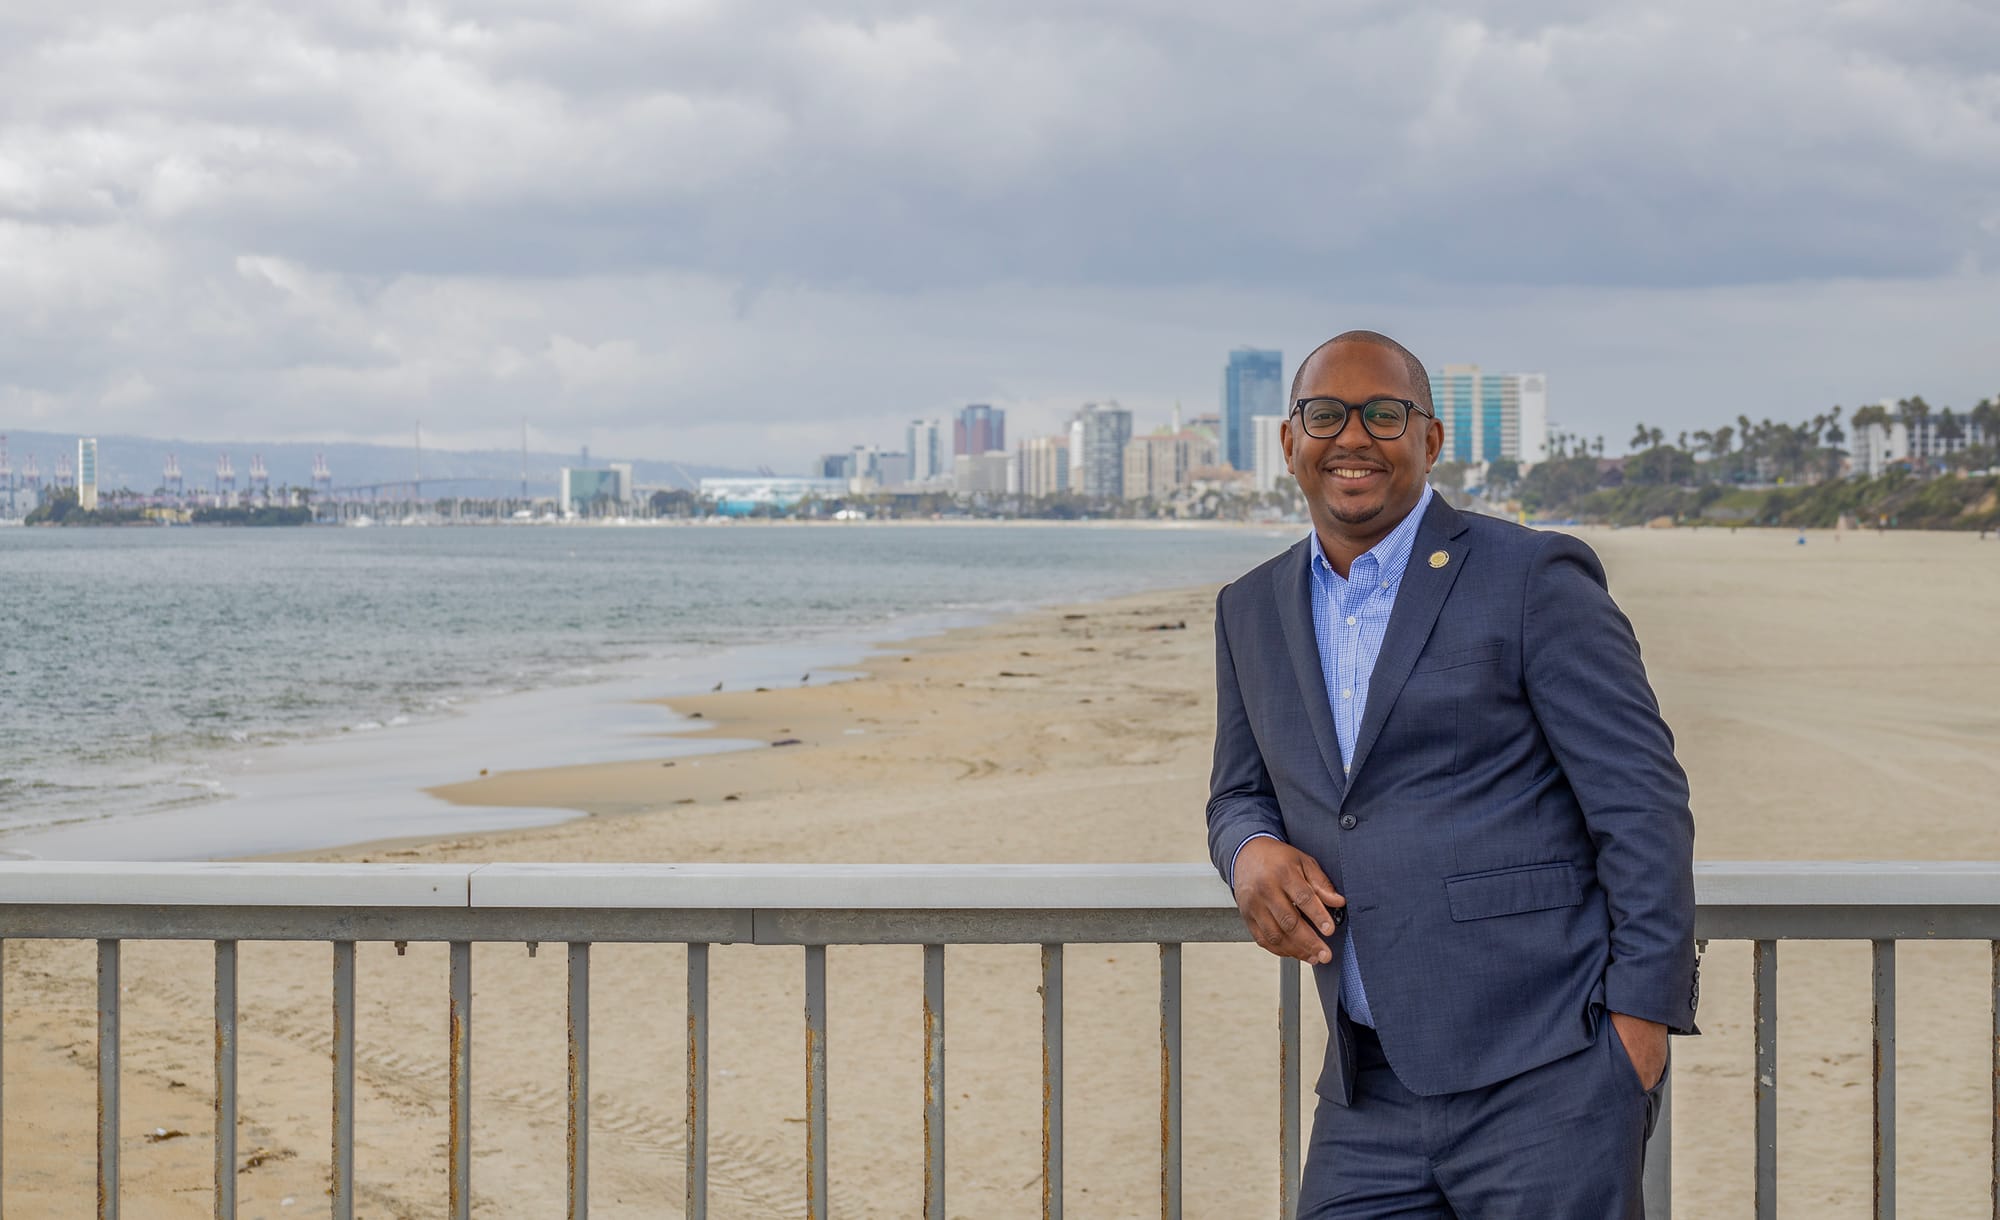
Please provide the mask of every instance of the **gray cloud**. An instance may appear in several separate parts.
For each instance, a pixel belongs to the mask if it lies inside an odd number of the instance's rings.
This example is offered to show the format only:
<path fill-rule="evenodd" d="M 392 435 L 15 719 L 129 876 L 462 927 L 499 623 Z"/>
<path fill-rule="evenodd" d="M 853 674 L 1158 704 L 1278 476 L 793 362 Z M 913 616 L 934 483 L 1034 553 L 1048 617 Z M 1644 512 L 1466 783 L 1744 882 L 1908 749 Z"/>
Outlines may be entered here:
<path fill-rule="evenodd" d="M 402 436 L 413 418 L 471 441 L 498 439 L 531 414 L 549 436 L 700 460 L 793 463 L 965 400 L 1001 400 L 1039 427 L 1085 396 L 1211 407 L 1225 348 L 1244 341 L 1304 348 L 1349 323 L 1399 320 L 1427 357 L 1549 369 L 1559 417 L 1617 434 L 1637 415 L 1695 425 L 1723 412 L 1672 387 L 1674 370 L 1705 370 L 1729 393 L 1838 399 L 1920 390 L 1936 398 L 1992 393 L 2000 371 L 1965 319 L 2000 314 L 2000 16 L 1969 4 L 1376 4 L 1225 6 L 1187 3 L 835 4 L 784 7 L 667 0 L 649 4 L 180 8 L 85 3 L 0 18 L 0 424 L 241 436 Z"/>

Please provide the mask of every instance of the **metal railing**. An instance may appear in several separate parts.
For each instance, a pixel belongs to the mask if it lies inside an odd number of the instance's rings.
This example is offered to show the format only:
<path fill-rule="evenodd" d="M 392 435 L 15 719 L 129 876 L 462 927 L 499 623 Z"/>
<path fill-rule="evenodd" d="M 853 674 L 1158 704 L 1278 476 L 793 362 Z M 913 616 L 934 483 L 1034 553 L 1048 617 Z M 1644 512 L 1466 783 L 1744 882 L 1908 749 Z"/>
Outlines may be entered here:
<path fill-rule="evenodd" d="M 742 943 L 805 948 L 806 1209 L 817 1220 L 828 1216 L 826 946 L 900 944 L 924 946 L 924 1217 L 945 1217 L 945 962 L 949 944 L 1040 944 L 1042 979 L 1042 1214 L 1063 1214 L 1063 956 L 1065 944 L 1153 943 L 1159 945 L 1160 1207 L 1163 1218 L 1181 1215 L 1182 945 L 1248 940 L 1228 890 L 1201 865 L 987 865 L 973 866 L 117 864 L 0 862 L 0 938 L 79 939 L 97 942 L 98 1216 L 119 1215 L 120 943 L 126 940 L 205 940 L 214 942 L 214 1215 L 235 1215 L 237 945 L 243 941 L 323 941 L 333 944 L 332 1215 L 353 1215 L 355 947 L 358 942 L 446 941 L 450 947 L 448 1214 L 462 1220 L 471 1210 L 471 945 L 477 941 L 568 944 L 568 1215 L 579 1220 L 589 1209 L 590 947 L 599 942 L 687 945 L 686 1215 L 706 1216 L 709 1130 L 709 946 Z M 1777 946 L 1786 939 L 1871 941 L 1873 948 L 1874 1215 L 1895 1214 L 1895 941 L 1978 940 L 1992 942 L 1994 1111 L 1993 1215 L 2000 1220 L 2000 863 L 1812 863 L 1710 863 L 1697 867 L 1698 936 L 1753 942 L 1756 1215 L 1774 1218 L 1777 1204 Z M 1281 1218 L 1294 1214 L 1300 1165 L 1300 968 L 1278 962 L 1279 1112 L 1276 1163 Z M 1669 1215 L 1670 1095 L 1646 1158 L 1648 1214 Z"/>

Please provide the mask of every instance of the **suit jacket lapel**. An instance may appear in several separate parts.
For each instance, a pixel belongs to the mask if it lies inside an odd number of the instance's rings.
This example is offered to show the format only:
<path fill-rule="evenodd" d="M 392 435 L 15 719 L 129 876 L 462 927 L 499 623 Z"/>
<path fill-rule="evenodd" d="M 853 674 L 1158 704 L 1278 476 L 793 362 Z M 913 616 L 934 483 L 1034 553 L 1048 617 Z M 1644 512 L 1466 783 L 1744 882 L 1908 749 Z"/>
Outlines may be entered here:
<path fill-rule="evenodd" d="M 1467 545 L 1461 537 L 1466 527 L 1459 513 L 1436 496 L 1418 529 L 1381 647 L 1369 680 L 1367 700 L 1348 779 L 1350 786 L 1361 769 L 1430 634 L 1443 604 L 1462 568 Z M 1441 552 L 1446 558 L 1442 566 L 1432 566 L 1431 557 Z"/>
<path fill-rule="evenodd" d="M 1322 669 L 1311 605 L 1312 545 L 1309 538 L 1298 543 L 1290 560 L 1278 568 L 1276 583 L 1278 611 L 1294 673 L 1306 711 L 1306 719 L 1333 784 L 1336 802 L 1344 792 L 1345 776 Z"/>

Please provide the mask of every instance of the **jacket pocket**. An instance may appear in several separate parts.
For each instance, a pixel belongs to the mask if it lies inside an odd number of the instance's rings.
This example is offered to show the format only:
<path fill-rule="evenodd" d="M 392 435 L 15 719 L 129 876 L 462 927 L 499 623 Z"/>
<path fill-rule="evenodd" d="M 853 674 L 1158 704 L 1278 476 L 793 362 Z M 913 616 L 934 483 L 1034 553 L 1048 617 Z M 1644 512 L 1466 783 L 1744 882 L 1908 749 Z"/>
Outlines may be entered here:
<path fill-rule="evenodd" d="M 1471 647 L 1457 649 L 1436 654 L 1421 656 L 1413 668 L 1413 673 L 1447 670 L 1485 663 L 1498 659 L 1501 652 L 1501 644 L 1496 640 Z"/>
<path fill-rule="evenodd" d="M 1573 866 L 1567 862 L 1551 862 L 1449 877 L 1444 880 L 1452 920 L 1465 921 L 1578 905 L 1582 899 L 1581 886 Z"/>

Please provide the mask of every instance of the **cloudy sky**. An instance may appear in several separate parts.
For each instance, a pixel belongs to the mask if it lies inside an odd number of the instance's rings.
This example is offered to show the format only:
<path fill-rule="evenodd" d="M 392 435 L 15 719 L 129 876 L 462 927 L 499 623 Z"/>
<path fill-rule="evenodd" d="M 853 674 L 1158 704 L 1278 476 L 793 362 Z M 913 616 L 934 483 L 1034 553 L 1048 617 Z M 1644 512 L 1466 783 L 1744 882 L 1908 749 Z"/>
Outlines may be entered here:
<path fill-rule="evenodd" d="M 1961 408 L 2000 389 L 2000 5 L 1971 0 L 1228 4 L 1179 0 L 1012 0 L 1005 4 L 700 0 L 188 6 L 68 0 L 0 9 L 0 427 L 232 440 L 403 440 L 417 420 L 437 446 L 512 445 L 526 416 L 537 446 L 799 470 L 814 453 L 864 441 L 900 448 L 902 421 L 980 400 L 1007 407 L 1013 436 L 1049 429 L 1082 401 L 1116 397 L 1148 423 L 1215 408 L 1229 347 L 1281 347 L 1289 364 L 1325 335 L 1356 325 L 1390 330 L 1427 360 L 1550 373 L 1551 413 L 1563 428 L 1622 444 L 1640 419 L 1674 431 L 1746 414 L 1789 418 L 1909 392 Z"/>

